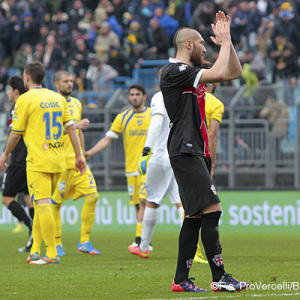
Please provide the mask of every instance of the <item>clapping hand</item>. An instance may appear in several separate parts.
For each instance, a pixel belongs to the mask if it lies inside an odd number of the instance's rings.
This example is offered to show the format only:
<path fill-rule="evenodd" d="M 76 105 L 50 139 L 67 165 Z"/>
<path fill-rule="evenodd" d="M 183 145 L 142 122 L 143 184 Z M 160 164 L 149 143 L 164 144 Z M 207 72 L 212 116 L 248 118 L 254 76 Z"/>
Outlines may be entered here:
<path fill-rule="evenodd" d="M 213 31 L 215 35 L 215 37 L 211 36 L 211 39 L 215 44 L 220 46 L 223 43 L 229 43 L 231 42 L 230 29 L 231 20 L 229 16 L 225 16 L 224 12 L 223 11 L 219 11 L 216 15 L 216 24 L 212 24 L 211 26 Z"/>

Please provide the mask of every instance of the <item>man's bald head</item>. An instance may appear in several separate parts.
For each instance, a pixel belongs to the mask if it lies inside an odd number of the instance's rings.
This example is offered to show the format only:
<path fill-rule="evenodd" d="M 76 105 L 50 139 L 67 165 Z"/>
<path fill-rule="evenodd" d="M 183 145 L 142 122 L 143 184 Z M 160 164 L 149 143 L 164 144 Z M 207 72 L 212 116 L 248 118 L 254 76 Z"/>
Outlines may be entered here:
<path fill-rule="evenodd" d="M 199 32 L 193 29 L 185 27 L 182 27 L 184 28 L 180 28 L 175 34 L 174 39 L 174 48 L 176 52 L 181 50 L 185 45 L 185 42 L 188 40 L 193 41 L 200 36 Z"/>

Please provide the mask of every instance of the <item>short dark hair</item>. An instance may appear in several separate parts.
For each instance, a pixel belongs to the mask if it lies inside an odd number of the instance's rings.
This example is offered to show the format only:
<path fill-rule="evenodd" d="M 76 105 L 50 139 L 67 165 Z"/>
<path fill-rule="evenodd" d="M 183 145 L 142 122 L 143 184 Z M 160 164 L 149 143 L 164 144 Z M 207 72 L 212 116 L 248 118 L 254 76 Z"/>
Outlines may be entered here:
<path fill-rule="evenodd" d="M 143 95 L 147 94 L 146 93 L 144 86 L 142 84 L 136 83 L 137 84 L 133 84 L 128 88 L 128 92 L 130 92 L 130 90 L 135 88 L 136 89 L 142 92 Z"/>
<path fill-rule="evenodd" d="M 20 95 L 26 92 L 26 91 L 23 80 L 22 76 L 13 76 L 8 79 L 7 84 L 14 90 L 18 90 L 20 94 Z"/>
<path fill-rule="evenodd" d="M 45 76 L 45 65 L 38 61 L 34 61 L 25 66 L 24 73 L 30 76 L 33 83 L 38 84 L 42 84 L 43 81 Z"/>
<path fill-rule="evenodd" d="M 53 77 L 53 81 L 56 82 L 60 80 L 61 80 L 61 79 L 63 75 L 67 75 L 67 76 L 71 75 L 70 73 L 64 70 L 62 70 L 55 72 L 55 73 Z"/>

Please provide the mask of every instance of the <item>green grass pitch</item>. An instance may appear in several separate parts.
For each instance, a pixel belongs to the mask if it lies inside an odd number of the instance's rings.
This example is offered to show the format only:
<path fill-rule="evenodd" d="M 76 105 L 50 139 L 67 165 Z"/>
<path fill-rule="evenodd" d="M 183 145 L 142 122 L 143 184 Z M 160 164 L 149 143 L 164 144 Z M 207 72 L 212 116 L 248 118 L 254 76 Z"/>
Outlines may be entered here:
<path fill-rule="evenodd" d="M 99 256 L 94 256 L 78 253 L 76 249 L 79 233 L 63 233 L 64 248 L 67 256 L 61 258 L 61 265 L 30 265 L 26 263 L 27 253 L 18 253 L 16 249 L 24 244 L 27 237 L 26 233 L 15 234 L 8 232 L 0 232 L 1 241 L 0 254 L 0 299 L 110 299 L 236 299 L 300 299 L 299 283 L 300 279 L 300 235 L 266 234 L 221 234 L 221 241 L 223 248 L 223 258 L 226 270 L 239 280 L 248 280 L 255 288 L 237 293 L 215 293 L 211 291 L 207 293 L 171 293 L 171 286 L 176 266 L 178 233 L 169 233 L 155 232 L 152 241 L 154 248 L 149 259 L 144 259 L 131 255 L 126 248 L 133 241 L 134 233 L 92 233 L 91 240 L 94 246 L 103 253 Z M 194 264 L 190 272 L 190 277 L 195 277 L 195 283 L 201 287 L 209 289 L 211 276 L 209 266 L 201 264 Z M 286 287 L 290 282 L 295 282 L 295 288 L 290 290 Z"/>

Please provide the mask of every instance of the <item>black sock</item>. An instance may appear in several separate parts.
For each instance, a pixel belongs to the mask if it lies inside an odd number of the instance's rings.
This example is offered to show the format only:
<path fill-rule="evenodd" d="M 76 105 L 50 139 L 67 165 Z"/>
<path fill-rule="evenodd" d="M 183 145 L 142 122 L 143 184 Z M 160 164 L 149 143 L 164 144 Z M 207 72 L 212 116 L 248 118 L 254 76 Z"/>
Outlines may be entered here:
<path fill-rule="evenodd" d="M 33 208 L 29 208 L 29 214 L 32 220 L 33 220 L 34 216 L 34 208 L 32 207 Z"/>
<path fill-rule="evenodd" d="M 174 281 L 176 285 L 182 282 L 186 279 L 188 279 L 188 275 L 197 249 L 197 245 L 199 237 L 199 232 L 201 225 L 201 219 L 197 218 L 185 218 L 182 225 L 179 237 L 179 242 L 178 257 L 176 273 Z"/>
<path fill-rule="evenodd" d="M 219 230 L 218 225 L 221 214 L 220 210 L 217 212 L 208 213 L 202 215 L 202 221 L 201 238 L 211 270 L 214 283 L 215 282 L 219 281 L 224 273 L 224 267 L 222 259 L 222 248 L 220 244 L 219 237 Z"/>
<path fill-rule="evenodd" d="M 13 216 L 14 216 L 21 222 L 23 222 L 30 230 L 32 227 L 32 222 L 31 218 L 27 215 L 24 209 L 20 204 L 15 201 L 13 201 L 8 205 L 8 209 L 12 212 Z"/>

